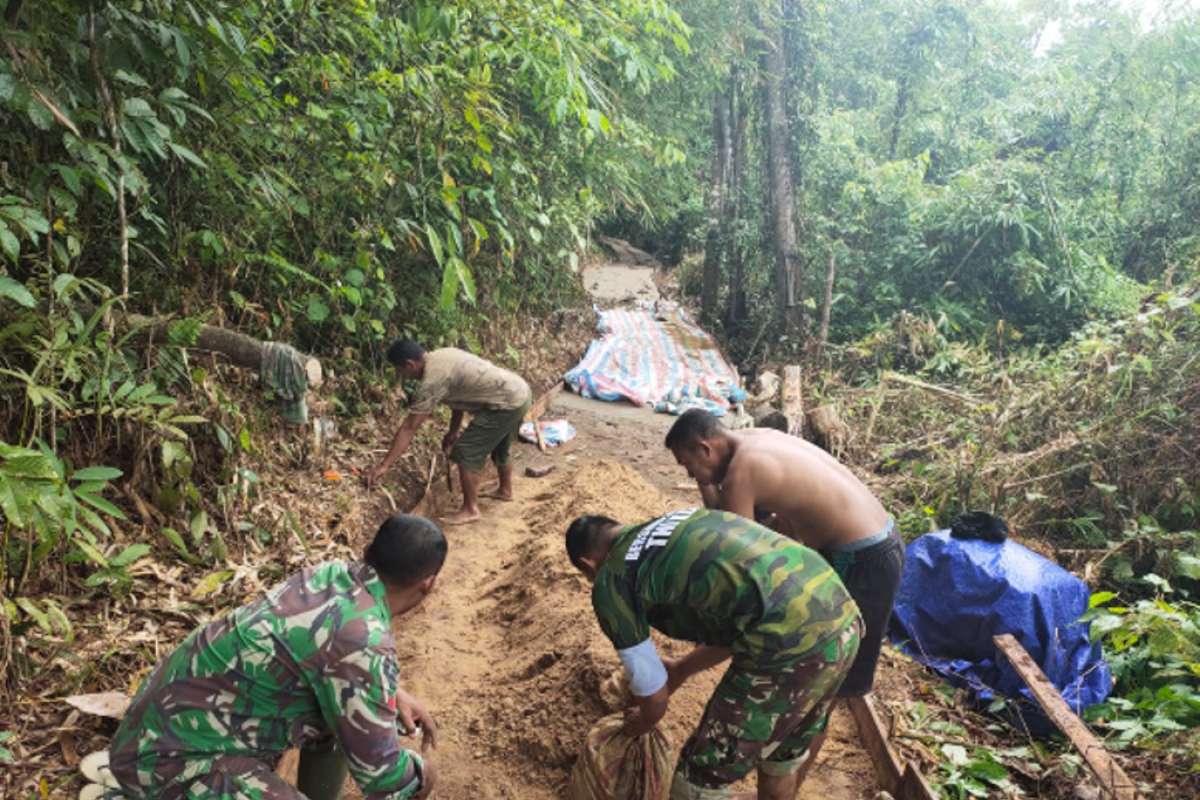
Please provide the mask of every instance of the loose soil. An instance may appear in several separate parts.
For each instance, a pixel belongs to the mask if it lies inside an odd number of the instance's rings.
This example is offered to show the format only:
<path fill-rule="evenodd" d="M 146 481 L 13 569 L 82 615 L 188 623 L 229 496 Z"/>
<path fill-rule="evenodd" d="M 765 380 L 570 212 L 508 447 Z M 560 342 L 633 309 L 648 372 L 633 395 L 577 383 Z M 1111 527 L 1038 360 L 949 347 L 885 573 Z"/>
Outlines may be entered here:
<path fill-rule="evenodd" d="M 445 528 L 450 545 L 448 561 L 435 590 L 421 608 L 396 622 L 404 687 L 425 703 L 439 723 L 440 743 L 435 755 L 440 800 L 547 800 L 564 797 L 570 771 L 590 726 L 621 705 L 610 689 L 622 671 L 619 660 L 593 618 L 589 585 L 567 560 L 562 537 L 570 521 L 583 513 L 601 513 L 629 524 L 700 503 L 696 489 L 662 443 L 674 418 L 628 404 L 592 401 L 564 392 L 550 406 L 544 419 L 567 418 L 579 433 L 575 439 L 545 453 L 528 444 L 517 449 L 514 503 L 483 499 L 483 519 L 471 525 Z M 879 793 L 871 762 L 859 743 L 849 712 L 842 708 L 833 718 L 830 736 L 801 794 L 831 800 L 869 800 Z M 608 264 L 591 266 L 583 275 L 584 285 L 601 306 L 657 299 L 653 269 Z M 722 671 L 718 668 L 695 678 L 673 695 L 663 726 L 676 750 L 693 730 Z M 439 480 L 430 517 L 453 511 L 460 497 L 441 489 Z M 657 637 L 661 652 L 680 656 L 693 645 Z M 544 478 L 524 477 L 525 466 L 554 466 Z"/>
<path fill-rule="evenodd" d="M 474 798 L 516 800 L 562 799 L 572 764 L 591 725 L 615 708 L 602 697 L 601 686 L 620 670 L 620 663 L 590 611 L 590 586 L 567 561 L 562 536 L 571 519 L 586 513 L 602 513 L 624 522 L 635 522 L 698 503 L 698 494 L 662 444 L 673 418 L 625 404 L 606 404 L 563 393 L 551 405 L 546 418 L 567 418 L 579 433 L 576 439 L 544 454 L 529 444 L 518 449 L 515 502 L 483 501 L 484 519 L 471 525 L 445 528 L 451 552 L 435 591 L 417 611 L 398 620 L 396 630 L 402 661 L 402 684 L 425 703 L 438 721 L 441 741 L 434 756 L 439 776 L 438 797 L 447 800 Z M 835 715 L 832 734 L 806 786 L 804 795 L 836 800 L 870 800 L 879 791 L 869 759 L 858 743 L 849 713 Z M 673 697 L 663 729 L 677 748 L 698 721 L 721 670 L 713 670 L 681 688 Z M 683 655 L 692 645 L 660 637 L 659 648 L 669 655 Z M 454 510 L 458 497 L 441 492 L 431 516 Z M 554 465 L 554 471 L 540 479 L 523 477 L 525 466 Z"/>

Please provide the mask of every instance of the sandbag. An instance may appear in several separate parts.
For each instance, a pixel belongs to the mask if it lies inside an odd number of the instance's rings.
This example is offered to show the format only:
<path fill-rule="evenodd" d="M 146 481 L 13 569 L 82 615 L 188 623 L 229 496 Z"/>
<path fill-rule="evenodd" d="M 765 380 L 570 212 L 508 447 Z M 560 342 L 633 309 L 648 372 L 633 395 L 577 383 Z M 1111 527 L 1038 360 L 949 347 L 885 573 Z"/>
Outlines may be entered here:
<path fill-rule="evenodd" d="M 572 771 L 567 794 L 568 800 L 665 800 L 670 790 L 673 762 L 670 743 L 665 734 L 657 727 L 641 737 L 631 738 L 623 733 L 624 719 L 620 712 L 603 718 L 589 731 L 584 747 Z"/>

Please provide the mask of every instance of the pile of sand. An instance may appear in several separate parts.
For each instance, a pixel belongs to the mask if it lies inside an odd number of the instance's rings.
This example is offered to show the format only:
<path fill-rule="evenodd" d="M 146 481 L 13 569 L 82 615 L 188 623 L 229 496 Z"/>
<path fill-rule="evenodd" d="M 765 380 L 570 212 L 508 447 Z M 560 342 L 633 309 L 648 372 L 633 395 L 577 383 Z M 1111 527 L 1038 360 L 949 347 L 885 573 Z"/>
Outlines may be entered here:
<path fill-rule="evenodd" d="M 596 623 L 591 606 L 589 582 L 570 565 L 562 539 L 571 520 L 582 514 L 604 514 L 624 523 L 641 522 L 671 510 L 671 501 L 628 466 L 604 461 L 566 475 L 548 491 L 536 498 L 526 520 L 534 536 L 507 555 L 508 566 L 480 609 L 480 620 L 499 620 L 506 628 L 504 653 L 522 654 L 519 659 L 498 662 L 489 678 L 487 688 L 477 691 L 476 714 L 470 728 L 493 750 L 487 756 L 501 758 L 513 766 L 557 774 L 563 788 L 588 729 L 612 708 L 601 699 L 601 685 L 621 668 L 618 658 Z M 712 686 L 699 681 L 697 687 L 688 686 L 672 699 L 672 719 L 666 727 L 676 746 L 695 723 Z M 667 649 L 684 653 L 688 645 Z"/>

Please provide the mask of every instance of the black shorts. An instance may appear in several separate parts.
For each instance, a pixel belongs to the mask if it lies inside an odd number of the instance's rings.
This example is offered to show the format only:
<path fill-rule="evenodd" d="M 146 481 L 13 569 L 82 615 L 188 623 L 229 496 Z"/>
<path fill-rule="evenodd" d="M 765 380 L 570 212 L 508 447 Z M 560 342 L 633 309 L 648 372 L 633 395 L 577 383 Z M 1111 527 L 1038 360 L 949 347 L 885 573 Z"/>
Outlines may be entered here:
<path fill-rule="evenodd" d="M 863 545 L 828 549 L 819 551 L 836 571 L 858 606 L 865 623 L 865 631 L 856 659 L 838 693 L 842 697 L 856 697 L 868 694 L 873 686 L 876 665 L 902 575 L 905 559 L 905 546 L 892 519 L 884 529 L 868 540 L 863 540 Z"/>

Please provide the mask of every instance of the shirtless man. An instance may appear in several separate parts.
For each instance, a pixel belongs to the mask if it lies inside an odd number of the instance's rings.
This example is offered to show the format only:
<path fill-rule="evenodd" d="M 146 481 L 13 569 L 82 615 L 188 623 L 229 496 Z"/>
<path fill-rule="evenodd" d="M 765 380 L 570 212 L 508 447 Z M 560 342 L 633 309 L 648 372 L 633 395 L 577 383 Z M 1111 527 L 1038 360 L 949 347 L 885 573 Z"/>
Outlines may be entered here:
<path fill-rule="evenodd" d="M 771 527 L 820 552 L 835 570 L 860 608 L 866 627 L 856 661 L 838 693 L 840 697 L 864 696 L 870 692 L 882 641 L 903 570 L 905 550 L 893 520 L 874 495 L 846 467 L 815 445 L 778 431 L 763 429 L 728 431 L 715 416 L 698 408 L 684 412 L 668 432 L 665 444 L 697 483 L 708 507 L 723 509 L 747 518 L 774 513 Z M 813 754 L 820 743 L 814 741 Z"/>

